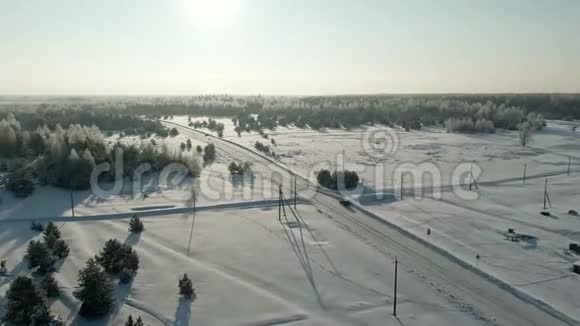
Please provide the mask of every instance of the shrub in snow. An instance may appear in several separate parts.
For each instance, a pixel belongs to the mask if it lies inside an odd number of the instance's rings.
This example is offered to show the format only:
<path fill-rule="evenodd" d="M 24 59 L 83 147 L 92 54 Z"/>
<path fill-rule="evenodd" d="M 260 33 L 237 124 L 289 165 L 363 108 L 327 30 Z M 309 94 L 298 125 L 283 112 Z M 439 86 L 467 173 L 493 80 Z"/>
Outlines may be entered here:
<path fill-rule="evenodd" d="M 37 223 L 33 221 L 31 224 L 30 229 L 37 232 L 43 232 L 44 230 L 44 228 L 42 224 L 41 223 Z"/>
<path fill-rule="evenodd" d="M 238 164 L 234 162 L 232 162 L 228 167 L 228 169 L 231 175 L 244 175 L 251 172 L 251 169 L 252 165 L 250 162 L 240 163 Z"/>
<path fill-rule="evenodd" d="M 317 175 L 317 179 L 319 184 L 324 187 L 335 190 L 340 188 L 351 189 L 356 187 L 359 182 L 359 178 L 358 174 L 354 171 L 347 170 L 343 171 L 337 171 L 331 172 L 327 170 L 320 170 Z"/>
<path fill-rule="evenodd" d="M 196 298 L 196 294 L 191 280 L 187 275 L 188 274 L 184 274 L 182 278 L 179 279 L 179 294 L 183 296 L 188 299 L 194 299 Z"/>
<path fill-rule="evenodd" d="M 130 315 L 128 319 L 125 324 L 125 326 L 142 326 L 144 325 L 143 321 L 141 317 L 138 317 L 136 321 L 133 321 L 133 319 L 131 315 Z"/>
<path fill-rule="evenodd" d="M 139 234 L 143 232 L 144 228 L 144 226 L 142 222 L 138 216 L 136 215 L 134 215 L 131 219 L 129 223 L 129 230 L 130 232 Z"/>
<path fill-rule="evenodd" d="M 79 312 L 81 316 L 88 318 L 96 318 L 104 316 L 110 311 L 113 306 L 114 302 L 113 287 L 106 275 L 99 265 L 96 260 L 91 258 L 87 262 L 85 268 L 79 271 L 79 278 L 78 290 L 74 291 L 74 296 L 83 302 Z"/>

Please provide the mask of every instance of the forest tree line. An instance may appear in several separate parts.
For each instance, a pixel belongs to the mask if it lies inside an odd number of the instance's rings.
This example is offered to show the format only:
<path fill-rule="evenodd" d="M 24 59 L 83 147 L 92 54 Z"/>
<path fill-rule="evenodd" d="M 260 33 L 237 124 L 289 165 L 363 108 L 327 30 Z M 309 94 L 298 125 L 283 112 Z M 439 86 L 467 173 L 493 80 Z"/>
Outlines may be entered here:
<path fill-rule="evenodd" d="M 301 128 L 353 128 L 374 124 L 397 125 L 409 130 L 435 125 L 448 127 L 460 124 L 458 132 L 488 132 L 497 128 L 515 131 L 521 123 L 528 121 L 530 113 L 550 119 L 580 119 L 580 95 L 570 94 L 507 94 L 459 95 L 449 94 L 445 95 L 410 95 L 322 96 L 300 97 L 206 95 L 200 96 L 158 97 L 69 98 L 38 104 L 14 102 L 0 106 L 13 109 L 27 108 L 34 115 L 35 110 L 50 111 L 50 108 L 59 108 L 60 113 L 54 113 L 53 123 L 76 113 L 75 121 L 84 120 L 92 122 L 103 130 L 111 129 L 109 118 L 95 119 L 91 114 L 99 116 L 103 113 L 115 118 L 115 124 L 142 124 L 141 129 L 155 132 L 162 127 L 149 120 L 141 120 L 136 116 L 147 116 L 151 118 L 159 118 L 168 115 L 213 116 L 235 117 L 236 131 L 239 133 L 291 125 Z M 142 122 L 131 122 L 136 119 Z"/>
<path fill-rule="evenodd" d="M 0 171 L 10 172 L 7 187 L 18 196 L 25 197 L 32 193 L 36 182 L 45 185 L 51 185 L 64 188 L 81 190 L 90 188 L 90 177 L 95 166 L 102 163 L 109 163 L 113 168 L 117 160 L 122 160 L 122 177 L 132 177 L 136 168 L 143 163 L 149 163 L 152 172 L 159 171 L 168 164 L 176 162 L 184 164 L 191 175 L 198 176 L 201 168 L 194 158 L 185 157 L 176 152 L 172 153 L 165 147 L 158 148 L 151 142 L 145 142 L 139 145 L 135 144 L 128 145 L 118 142 L 109 145 L 98 126 L 93 125 L 89 127 L 78 124 L 70 124 L 65 128 L 57 123 L 52 129 L 46 125 L 30 124 L 23 123 L 12 114 L 7 114 L 0 122 Z M 117 177 L 115 169 L 111 168 L 108 172 L 99 175 L 100 180 L 113 180 Z"/>

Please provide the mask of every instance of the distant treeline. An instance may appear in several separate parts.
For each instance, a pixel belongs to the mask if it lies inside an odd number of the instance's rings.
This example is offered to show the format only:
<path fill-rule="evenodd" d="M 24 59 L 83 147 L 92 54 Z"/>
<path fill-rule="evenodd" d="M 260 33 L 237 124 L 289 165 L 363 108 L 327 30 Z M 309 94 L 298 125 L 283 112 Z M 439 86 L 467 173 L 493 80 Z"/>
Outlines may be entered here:
<path fill-rule="evenodd" d="M 51 129 L 55 129 L 57 125 L 67 129 L 70 125 L 77 124 L 84 126 L 95 126 L 104 131 L 117 131 L 129 135 L 157 134 L 158 136 L 165 137 L 168 135 L 168 131 L 157 121 L 146 120 L 123 111 L 116 108 L 100 109 L 96 110 L 89 106 L 85 106 L 77 108 L 62 107 L 49 107 L 45 105 L 37 105 L 39 107 L 21 110 L 15 109 L 10 111 L 10 107 L 5 107 L 4 110 L 0 110 L 0 120 L 5 119 L 10 115 L 14 116 L 24 130 L 35 130 L 39 127 L 46 126 Z"/>
<path fill-rule="evenodd" d="M 397 95 L 313 97 L 261 97 L 205 96 L 195 97 L 167 98 L 157 101 L 152 100 L 148 103 L 125 103 L 124 107 L 133 114 L 155 116 L 162 114 L 210 116 L 234 116 L 237 133 L 251 130 L 272 129 L 278 126 L 293 125 L 300 128 L 355 128 L 360 126 L 376 124 L 397 125 L 409 130 L 436 125 L 447 127 L 457 125 L 457 121 L 461 121 L 462 127 L 450 132 L 490 132 L 496 128 L 515 130 L 523 122 L 527 121 L 530 113 L 535 113 L 534 119 L 544 117 L 550 119 L 580 119 L 580 95 L 549 95 Z"/>
<path fill-rule="evenodd" d="M 277 126 L 293 125 L 300 128 L 351 128 L 374 124 L 397 125 L 409 130 L 433 125 L 448 126 L 462 125 L 457 131 L 466 130 L 470 132 L 488 132 L 497 128 L 514 130 L 522 123 L 527 121 L 530 113 L 550 119 L 580 119 L 580 95 L 550 94 L 450 95 L 380 95 L 289 97 L 208 95 L 188 97 L 136 97 L 90 98 L 68 98 L 59 105 L 69 108 L 89 109 L 95 111 L 106 111 L 132 117 L 141 115 L 158 118 L 167 115 L 214 116 L 226 116 L 235 118 L 236 129 L 238 133 L 254 130 L 271 129 Z M 34 104 L 14 103 L 3 106 L 57 106 L 55 99 L 48 104 Z"/>

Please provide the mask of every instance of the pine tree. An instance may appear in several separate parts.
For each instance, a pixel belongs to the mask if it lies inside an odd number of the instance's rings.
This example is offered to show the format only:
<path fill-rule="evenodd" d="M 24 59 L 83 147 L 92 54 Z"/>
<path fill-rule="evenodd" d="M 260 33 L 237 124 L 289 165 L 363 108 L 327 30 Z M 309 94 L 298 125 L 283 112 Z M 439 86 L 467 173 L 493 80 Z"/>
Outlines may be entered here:
<path fill-rule="evenodd" d="M 136 252 L 128 245 L 120 243 L 117 239 L 110 239 L 105 244 L 99 255 L 96 258 L 97 262 L 103 267 L 106 272 L 115 275 L 119 275 L 124 269 L 128 269 L 134 273 L 139 269 L 139 259 Z"/>
<path fill-rule="evenodd" d="M 54 260 L 49 250 L 45 244 L 40 241 L 36 241 L 32 240 L 29 244 L 27 250 L 26 258 L 28 261 L 28 268 L 31 269 L 38 267 L 37 271 L 42 274 L 53 271 L 54 267 Z"/>
<path fill-rule="evenodd" d="M 45 276 L 42 280 L 40 284 L 42 289 L 45 291 L 46 297 L 51 298 L 56 298 L 60 296 L 60 291 L 58 286 L 58 282 L 56 280 L 51 274 Z"/>
<path fill-rule="evenodd" d="M 95 259 L 92 258 L 87 261 L 85 268 L 79 272 L 79 289 L 74 292 L 74 296 L 83 302 L 80 310 L 80 314 L 85 317 L 90 318 L 100 317 L 106 315 L 111 309 L 114 303 L 113 287 L 110 281 Z"/>
<path fill-rule="evenodd" d="M 46 227 L 44 231 L 44 235 L 46 236 L 53 235 L 56 239 L 60 239 L 61 238 L 61 234 L 59 229 L 58 228 L 53 222 L 49 222 Z"/>
<path fill-rule="evenodd" d="M 179 279 L 179 291 L 180 295 L 181 295 L 188 299 L 195 299 L 196 296 L 191 279 L 186 275 L 185 273 L 181 279 Z"/>
<path fill-rule="evenodd" d="M 7 303 L 6 308 L 5 320 L 14 325 L 46 325 L 51 319 L 48 309 L 41 295 L 35 287 L 31 279 L 23 276 L 18 276 L 12 283 L 6 294 Z"/>
<path fill-rule="evenodd" d="M 57 233 L 48 233 L 50 234 L 45 234 L 44 239 L 47 248 L 48 248 L 55 258 L 62 259 L 67 257 L 70 251 L 68 246 L 65 241 L 57 237 Z"/>
<path fill-rule="evenodd" d="M 0 263 L 0 275 L 6 274 L 7 272 L 6 262 L 8 261 L 4 260 L 1 260 Z"/>
<path fill-rule="evenodd" d="M 144 229 L 144 226 L 142 222 L 138 216 L 134 214 L 130 221 L 129 226 L 129 231 L 133 233 L 142 233 Z"/>
<path fill-rule="evenodd" d="M 125 324 L 125 326 L 134 326 L 135 324 L 131 315 L 130 314 Z"/>
<path fill-rule="evenodd" d="M 134 325 L 135 326 L 144 326 L 144 324 L 142 318 L 139 316 L 137 320 Z"/>

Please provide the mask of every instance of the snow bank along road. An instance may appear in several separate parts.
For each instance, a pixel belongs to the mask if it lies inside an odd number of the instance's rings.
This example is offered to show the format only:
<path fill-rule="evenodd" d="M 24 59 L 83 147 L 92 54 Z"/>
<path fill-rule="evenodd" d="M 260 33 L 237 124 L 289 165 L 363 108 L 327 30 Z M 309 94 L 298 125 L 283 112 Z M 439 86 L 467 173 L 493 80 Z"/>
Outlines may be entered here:
<path fill-rule="evenodd" d="M 397 257 L 405 271 L 425 277 L 429 282 L 443 286 L 450 297 L 463 304 L 466 309 L 473 309 L 478 315 L 495 320 L 499 325 L 534 326 L 580 325 L 578 321 L 571 319 L 549 306 L 517 291 L 451 256 L 443 251 L 413 237 L 404 231 L 391 225 L 359 208 L 346 209 L 332 196 L 325 192 L 317 192 L 311 199 L 311 203 L 339 225 L 383 254 L 387 260 Z M 253 162 L 255 170 L 264 171 L 268 169 L 287 178 L 292 178 L 297 175 L 280 164 L 273 164 L 273 160 L 238 144 L 175 123 L 162 121 L 164 123 L 191 137 L 200 139 L 211 137 L 211 141 L 216 144 L 218 156 L 220 151 L 235 155 L 239 160 Z M 286 194 L 291 194 L 293 180 L 285 180 L 282 185 Z M 304 189 L 311 186 L 308 181 L 298 176 L 297 186 Z"/>

